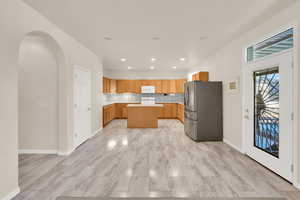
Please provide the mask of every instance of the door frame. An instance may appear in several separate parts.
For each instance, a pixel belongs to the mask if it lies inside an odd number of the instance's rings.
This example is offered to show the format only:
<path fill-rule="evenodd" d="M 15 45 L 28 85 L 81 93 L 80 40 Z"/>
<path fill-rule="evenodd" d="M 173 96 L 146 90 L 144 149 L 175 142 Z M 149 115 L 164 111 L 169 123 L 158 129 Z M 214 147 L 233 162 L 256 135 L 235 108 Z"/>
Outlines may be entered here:
<path fill-rule="evenodd" d="M 272 57 L 283 53 L 281 52 L 274 54 L 270 55 L 256 60 L 255 61 L 247 62 L 247 53 L 246 51 L 248 47 L 270 38 L 274 36 L 291 28 L 293 28 L 293 32 L 294 46 L 292 52 L 293 73 L 293 77 L 292 102 L 293 100 L 292 106 L 293 120 L 292 122 L 293 124 L 291 132 L 293 140 L 292 155 L 293 172 L 292 173 L 292 184 L 296 187 L 300 189 L 300 183 L 298 183 L 298 172 L 297 170 L 299 165 L 298 162 L 298 140 L 299 136 L 297 135 L 299 127 L 298 126 L 298 121 L 299 117 L 298 110 L 298 92 L 299 86 L 298 88 L 299 79 L 298 72 L 299 74 L 298 63 L 298 29 L 297 22 L 293 22 L 289 24 L 281 27 L 274 31 L 268 34 L 261 38 L 259 38 L 255 41 L 243 47 L 242 52 L 243 50 L 242 67 L 242 92 L 242 122 L 243 120 L 242 129 L 242 150 L 241 148 L 242 153 L 246 154 L 247 145 L 246 141 L 247 137 L 246 124 L 248 120 L 243 117 L 247 114 L 245 113 L 246 99 L 246 85 L 245 81 L 246 81 L 245 77 L 247 74 L 247 70 L 245 70 L 246 67 L 260 60 Z M 292 50 L 287 50 L 288 52 Z M 282 52 L 284 53 L 287 51 Z"/>
<path fill-rule="evenodd" d="M 74 137 L 74 113 L 75 109 L 74 104 L 74 91 L 75 79 L 74 81 L 75 70 L 79 70 L 87 72 L 90 74 L 90 93 L 91 91 L 90 98 L 90 103 L 91 107 L 90 114 L 90 129 L 91 131 L 88 136 L 87 140 L 91 138 L 93 135 L 92 127 L 93 115 L 92 103 L 93 95 L 93 89 L 92 91 L 93 85 L 93 80 L 92 71 L 89 69 L 82 67 L 78 65 L 74 65 L 73 68 L 73 77 L 72 75 L 73 81 L 73 85 L 72 106 L 72 117 L 73 121 L 72 130 L 72 148 L 75 149 L 79 146 L 75 146 Z"/>

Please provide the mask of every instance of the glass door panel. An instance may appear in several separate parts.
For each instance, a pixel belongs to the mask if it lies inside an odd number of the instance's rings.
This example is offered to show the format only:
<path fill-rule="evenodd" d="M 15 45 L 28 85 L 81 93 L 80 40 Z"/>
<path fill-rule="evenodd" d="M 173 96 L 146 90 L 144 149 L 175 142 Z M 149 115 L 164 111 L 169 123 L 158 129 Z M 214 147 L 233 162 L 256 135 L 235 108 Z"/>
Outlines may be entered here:
<path fill-rule="evenodd" d="M 278 158 L 279 156 L 279 93 L 280 83 L 279 68 L 278 67 L 265 70 L 255 71 L 253 75 L 254 79 L 254 141 L 254 146 Z"/>

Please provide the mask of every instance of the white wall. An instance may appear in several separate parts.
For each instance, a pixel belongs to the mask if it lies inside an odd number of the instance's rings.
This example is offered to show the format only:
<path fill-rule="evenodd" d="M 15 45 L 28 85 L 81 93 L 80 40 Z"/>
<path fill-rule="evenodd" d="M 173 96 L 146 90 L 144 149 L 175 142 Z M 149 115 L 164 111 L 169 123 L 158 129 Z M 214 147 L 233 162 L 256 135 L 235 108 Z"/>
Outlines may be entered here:
<path fill-rule="evenodd" d="M 0 78 L 0 199 L 8 195 L 18 192 L 18 168 L 17 145 L 17 120 L 18 116 L 17 93 L 17 78 L 18 56 L 18 38 L 16 34 L 14 34 L 17 29 L 16 25 L 18 24 L 17 18 L 14 15 L 19 12 L 16 2 L 16 0 L 10 0 L 3 3 L 1 0 L 0 13 Z"/>
<path fill-rule="evenodd" d="M 116 79 L 178 79 L 187 78 L 187 73 L 182 71 L 177 71 L 173 69 L 172 69 L 169 71 L 164 71 L 154 70 L 152 71 L 150 70 L 146 72 L 140 72 L 132 70 L 125 71 L 107 70 L 108 69 L 104 70 L 103 71 L 104 76 L 109 78 Z"/>
<path fill-rule="evenodd" d="M 99 99 L 101 83 L 101 78 L 98 74 L 102 74 L 102 61 L 92 52 L 56 26 L 50 22 L 38 12 L 34 10 L 25 3 L 20 2 L 20 10 L 21 8 L 19 30 L 23 34 L 22 39 L 29 33 L 37 30 L 49 34 L 58 44 L 63 51 L 65 66 L 60 67 L 60 76 L 59 78 L 63 85 L 59 95 L 64 97 L 60 99 L 60 109 L 61 115 L 65 115 L 59 120 L 64 122 L 61 128 L 60 132 L 65 134 L 64 135 L 60 134 L 59 139 L 60 143 L 60 147 L 59 151 L 64 154 L 70 152 L 73 148 L 73 75 L 73 67 L 76 65 L 91 70 L 93 79 L 92 92 L 92 130 L 95 131 L 101 127 L 101 97 Z"/>
<path fill-rule="evenodd" d="M 244 51 L 247 46 L 275 33 L 285 26 L 295 22 L 299 28 L 300 22 L 300 3 L 299 1 L 282 12 L 267 20 L 252 30 L 240 36 L 221 49 L 204 61 L 202 65 L 208 67 L 210 72 L 211 80 L 222 80 L 224 83 L 242 76 L 242 67 L 244 63 Z M 242 146 L 242 124 L 243 120 L 242 95 L 242 91 L 237 94 L 231 94 L 224 90 L 224 139 L 240 149 Z M 296 40 L 298 46 L 296 59 L 299 59 L 299 40 Z M 295 63 L 295 72 L 299 72 L 299 63 Z M 300 165 L 298 165 L 298 182 L 300 181 Z M 300 149 L 300 139 L 299 132 L 294 133 L 298 135 L 298 145 Z M 295 111 L 300 115 L 299 109 Z M 298 160 L 300 160 L 300 153 L 298 153 L 299 157 Z M 300 121 L 295 121 L 299 124 Z M 296 31 L 299 31 L 298 27 Z M 299 103 L 299 97 L 297 101 Z M 299 148 L 297 152 L 300 152 Z"/>
<path fill-rule="evenodd" d="M 19 116 L 18 120 L 19 128 L 19 149 L 52 151 L 53 152 L 57 151 L 58 147 L 58 75 L 59 61 L 56 55 L 56 49 L 51 47 L 52 41 L 43 35 L 37 34 L 33 34 L 26 37 L 21 44 L 19 56 L 19 71 L 18 75 L 19 95 Z"/>
<path fill-rule="evenodd" d="M 59 74 L 59 80 L 63 80 L 63 86 L 59 93 L 62 97 L 60 100 L 59 110 L 63 117 L 59 120 L 63 125 L 60 131 L 65 134 L 60 136 L 61 153 L 68 153 L 73 147 L 72 141 L 73 125 L 73 93 L 73 66 L 78 65 L 91 70 L 93 75 L 92 110 L 92 127 L 93 131 L 98 130 L 101 125 L 101 100 L 102 94 L 100 93 L 102 85 L 101 76 L 102 78 L 102 62 L 95 54 L 50 22 L 43 16 L 25 4 L 20 0 L 2 0 L 0 8 L 0 96 L 0 164 L 0 199 L 8 197 L 18 191 L 18 130 L 18 105 L 17 101 L 18 91 L 17 77 L 19 68 L 18 64 L 19 54 L 19 49 L 22 41 L 29 32 L 38 31 L 48 34 L 58 43 L 64 54 L 65 62 L 63 67 Z"/>

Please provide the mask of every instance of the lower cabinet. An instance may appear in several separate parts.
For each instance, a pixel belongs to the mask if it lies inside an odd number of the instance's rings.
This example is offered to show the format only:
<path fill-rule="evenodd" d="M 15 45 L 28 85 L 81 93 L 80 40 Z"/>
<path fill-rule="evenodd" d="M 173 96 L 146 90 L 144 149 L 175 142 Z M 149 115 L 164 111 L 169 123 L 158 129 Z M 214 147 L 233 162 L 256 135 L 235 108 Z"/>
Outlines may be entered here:
<path fill-rule="evenodd" d="M 178 109 L 177 115 L 177 117 L 183 124 L 184 120 L 184 105 L 182 104 L 177 104 L 177 111 Z"/>
<path fill-rule="evenodd" d="M 111 104 L 111 105 L 104 106 L 103 109 L 103 126 L 105 126 L 115 118 L 115 104 Z"/>
<path fill-rule="evenodd" d="M 127 108 L 128 103 L 114 103 L 116 104 L 111 104 L 103 107 L 103 126 L 105 126 L 110 123 L 113 119 L 127 119 L 128 115 Z M 184 107 L 182 104 L 174 103 L 163 103 L 164 107 L 161 110 L 161 112 L 159 118 L 162 119 L 179 119 L 182 123 L 184 119 Z"/>
<path fill-rule="evenodd" d="M 164 106 L 163 107 L 161 111 L 160 117 L 158 118 L 165 119 L 173 119 L 177 118 L 177 103 L 163 103 Z"/>

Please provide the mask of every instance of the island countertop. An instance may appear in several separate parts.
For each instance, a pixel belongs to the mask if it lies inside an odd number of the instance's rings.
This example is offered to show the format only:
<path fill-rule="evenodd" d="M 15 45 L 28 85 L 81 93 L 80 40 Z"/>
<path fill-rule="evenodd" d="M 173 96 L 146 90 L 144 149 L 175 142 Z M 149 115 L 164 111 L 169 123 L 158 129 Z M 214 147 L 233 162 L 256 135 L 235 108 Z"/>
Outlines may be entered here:
<path fill-rule="evenodd" d="M 165 105 L 161 104 L 128 104 L 127 107 L 162 107 Z"/>

